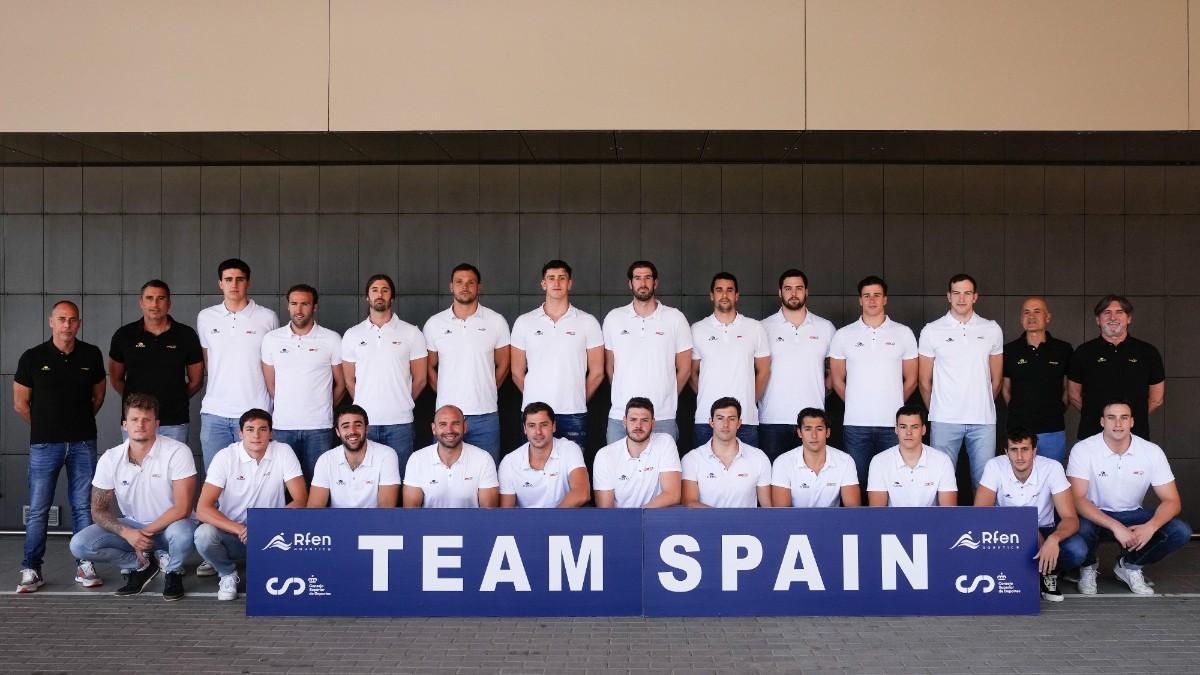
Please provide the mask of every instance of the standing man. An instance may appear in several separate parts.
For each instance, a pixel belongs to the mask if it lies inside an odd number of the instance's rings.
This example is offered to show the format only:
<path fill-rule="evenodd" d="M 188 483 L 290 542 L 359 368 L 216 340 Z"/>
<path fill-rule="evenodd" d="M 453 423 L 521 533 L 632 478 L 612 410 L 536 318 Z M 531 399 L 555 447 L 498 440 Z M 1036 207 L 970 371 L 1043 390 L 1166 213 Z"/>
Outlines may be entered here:
<path fill-rule="evenodd" d="M 155 279 L 142 285 L 139 305 L 144 318 L 122 326 L 114 333 L 110 345 L 108 370 L 111 387 L 123 398 L 137 392 L 153 395 L 159 403 L 157 434 L 187 444 L 190 418 L 189 400 L 203 385 L 203 353 L 196 331 L 189 326 L 177 322 L 170 316 L 171 298 L 169 288 L 165 282 Z"/>
<path fill-rule="evenodd" d="M 105 381 L 102 355 L 97 347 L 76 339 L 81 323 L 78 307 L 72 301 L 62 300 L 53 305 L 48 321 L 51 339 L 27 350 L 20 356 L 13 384 L 14 411 L 31 426 L 28 476 L 29 506 L 18 593 L 36 592 L 44 583 L 41 572 L 46 545 L 47 521 L 59 474 L 66 466 L 73 532 L 77 534 L 90 525 L 90 484 L 95 470 L 97 429 L 95 417 L 105 398 Z M 90 561 L 77 559 L 76 581 L 86 586 L 94 585 L 98 578 Z"/>
<path fill-rule="evenodd" d="M 869 506 L 917 507 L 940 506 L 955 506 L 957 502 L 957 486 L 953 465 L 944 453 L 921 443 L 926 430 L 924 410 L 918 406 L 904 405 L 896 412 L 896 428 L 898 445 L 875 456 L 870 465 L 867 490 Z"/>
<path fill-rule="evenodd" d="M 690 377 L 693 344 L 690 326 L 681 311 L 661 303 L 655 296 L 658 286 L 658 271 L 652 262 L 640 260 L 632 263 L 627 270 L 628 282 L 633 299 L 629 305 L 613 309 L 606 316 L 603 325 L 606 373 L 611 383 L 611 405 L 607 421 L 606 440 L 611 444 L 625 436 L 625 405 L 634 397 L 648 398 L 660 415 L 655 425 L 658 431 L 678 441 L 678 427 L 676 419 L 678 396 Z"/>
<path fill-rule="evenodd" d="M 789 269 L 780 276 L 778 293 L 781 303 L 780 311 L 761 321 L 769 341 L 772 376 L 768 381 L 761 403 L 759 437 L 761 447 L 771 461 L 795 446 L 797 414 L 804 408 L 824 409 L 825 405 L 826 385 L 826 358 L 836 329 L 831 322 L 812 313 L 806 306 L 808 292 L 806 275 L 798 269 Z"/>
<path fill-rule="evenodd" d="M 1070 344 L 1051 336 L 1047 329 L 1052 317 L 1045 299 L 1032 296 L 1022 304 L 1021 320 L 1024 331 L 1021 336 L 1004 346 L 1002 395 L 1008 407 L 1008 427 L 1029 430 L 1037 435 L 1036 450 L 1038 457 L 1066 464 L 1066 439 L 1064 415 L 1066 408 L 1066 378 L 1072 352 Z"/>
<path fill-rule="evenodd" d="M 1098 302 L 1094 309 L 1100 336 L 1080 345 L 1072 356 L 1068 374 L 1068 396 L 1070 404 L 1081 411 L 1077 439 L 1082 440 L 1099 433 L 1103 406 L 1110 400 L 1120 399 L 1128 401 L 1139 430 L 1138 435 L 1145 439 L 1150 437 L 1149 415 L 1163 405 L 1165 397 L 1165 373 L 1161 356 L 1154 346 L 1129 334 L 1134 308 L 1127 298 L 1117 295 L 1107 295 Z"/>
<path fill-rule="evenodd" d="M 511 332 L 511 366 L 513 383 L 523 392 L 523 408 L 535 402 L 546 403 L 556 412 L 557 432 L 582 448 L 588 447 L 588 427 L 587 404 L 604 378 L 604 341 L 600 323 L 590 314 L 570 305 L 569 294 L 572 284 L 571 267 L 563 260 L 551 260 L 543 265 L 541 286 L 545 293 L 545 301 L 541 306 L 517 318 Z"/>
<path fill-rule="evenodd" d="M 713 277 L 709 288 L 714 314 L 692 325 L 693 357 L 691 386 L 697 393 L 697 407 L 692 444 L 699 446 L 707 442 L 712 437 L 712 428 L 703 416 L 703 410 L 710 409 L 713 401 L 730 395 L 740 402 L 744 416 L 743 423 L 738 430 L 738 438 L 754 447 L 758 445 L 758 402 L 765 391 L 770 374 L 770 351 L 766 332 L 761 323 L 737 313 L 736 306 L 739 296 L 736 276 L 722 271 Z"/>
<path fill-rule="evenodd" d="M 675 442 L 668 434 L 654 432 L 655 423 L 653 403 L 644 397 L 634 397 L 627 402 L 624 417 L 626 435 L 598 451 L 593 464 L 595 506 L 601 508 L 660 508 L 680 505 L 681 496 L 680 478 L 681 466 Z"/>
<path fill-rule="evenodd" d="M 337 508 L 392 508 L 398 505 L 401 482 L 401 475 L 396 451 L 387 446 L 370 440 L 368 413 L 358 405 L 350 404 L 338 408 L 335 417 L 335 430 L 343 444 L 322 454 L 316 464 L 307 503 L 308 508 L 332 507 Z"/>
<path fill-rule="evenodd" d="M 733 397 L 723 397 L 714 402 L 710 409 L 710 423 L 714 433 L 709 441 L 687 453 L 682 460 L 682 504 L 691 508 L 749 508 L 771 506 L 771 462 L 763 451 L 739 441 L 736 434 L 740 426 L 741 406 Z"/>
<path fill-rule="evenodd" d="M 498 480 L 495 465 L 490 454 L 475 446 L 464 442 L 464 438 L 469 429 L 463 411 L 452 405 L 445 405 L 436 410 L 432 426 L 435 443 L 413 453 L 405 473 L 402 498 L 404 508 L 464 508 L 495 507 L 499 505 Z"/>
<path fill-rule="evenodd" d="M 288 289 L 287 298 L 290 323 L 268 333 L 262 341 L 262 370 L 268 390 L 274 402 L 274 439 L 291 447 L 301 461 L 306 479 L 310 480 L 317 460 L 333 446 L 333 403 L 340 401 L 346 390 L 341 365 L 341 337 L 335 332 L 317 324 L 314 317 L 318 308 L 318 291 L 308 284 L 297 284 Z"/>
<path fill-rule="evenodd" d="M 343 374 L 347 389 L 355 404 L 365 409 L 373 421 L 367 433 L 369 440 L 393 448 L 398 457 L 401 474 L 413 449 L 413 428 L 415 401 L 425 387 L 427 378 L 427 357 L 425 339 L 420 329 L 400 319 L 392 312 L 396 287 L 387 274 L 376 274 L 369 278 L 365 287 L 369 312 L 367 319 L 346 331 L 341 344 Z"/>
<path fill-rule="evenodd" d="M 805 408 L 799 412 L 795 429 L 802 445 L 783 454 L 774 462 L 772 478 L 772 505 L 778 507 L 818 508 L 844 506 L 861 506 L 862 498 L 854 460 L 847 454 L 826 444 L 831 433 L 828 417 L 824 411 L 816 408 Z"/>
<path fill-rule="evenodd" d="M 859 320 L 838 330 L 830 345 L 830 371 L 832 388 L 845 403 L 843 434 L 844 450 L 854 459 L 860 485 L 866 485 L 868 469 L 873 456 L 898 444 L 892 411 L 902 406 L 916 390 L 918 378 L 918 356 L 917 341 L 909 327 L 891 320 L 886 313 L 888 294 L 886 281 L 876 276 L 867 276 L 858 283 L 859 302 L 862 312 Z"/>
<path fill-rule="evenodd" d="M 424 326 L 424 335 L 428 353 L 428 383 L 437 392 L 436 405 L 439 409 L 451 405 L 464 412 L 465 442 L 483 449 L 492 456 L 493 464 L 499 461 L 500 437 L 497 390 L 510 372 L 509 326 L 503 317 L 478 302 L 482 276 L 475 266 L 463 262 L 453 269 L 449 288 L 453 298 L 450 308 L 431 317 Z"/>
<path fill-rule="evenodd" d="M 556 414 L 550 406 L 541 402 L 532 402 L 522 410 L 523 430 L 529 442 L 504 457 L 499 468 L 500 507 L 509 508 L 571 508 L 583 506 L 589 501 L 590 489 L 588 474 L 581 449 L 576 443 L 568 438 L 555 438 Z"/>
<path fill-rule="evenodd" d="M 919 342 L 919 380 L 922 397 L 929 410 L 932 427 L 931 444 L 950 458 L 952 465 L 956 465 L 961 447 L 965 441 L 974 486 L 978 485 L 984 466 L 995 454 L 995 399 L 1000 390 L 1003 370 L 1003 333 L 998 323 L 976 315 L 973 308 L 978 298 L 976 281 L 967 274 L 958 274 L 950 278 L 947 296 L 950 308 L 945 316 L 927 324 L 921 331 Z"/>
<path fill-rule="evenodd" d="M 197 330 L 203 351 L 208 380 L 201 410 L 201 443 L 204 463 L 206 470 L 217 452 L 239 440 L 239 417 L 250 408 L 270 409 L 271 401 L 261 366 L 261 347 L 265 335 L 279 326 L 276 313 L 249 298 L 250 268 L 244 261 L 234 258 L 218 264 L 218 285 L 224 297 L 222 303 L 203 309 L 197 317 Z"/>

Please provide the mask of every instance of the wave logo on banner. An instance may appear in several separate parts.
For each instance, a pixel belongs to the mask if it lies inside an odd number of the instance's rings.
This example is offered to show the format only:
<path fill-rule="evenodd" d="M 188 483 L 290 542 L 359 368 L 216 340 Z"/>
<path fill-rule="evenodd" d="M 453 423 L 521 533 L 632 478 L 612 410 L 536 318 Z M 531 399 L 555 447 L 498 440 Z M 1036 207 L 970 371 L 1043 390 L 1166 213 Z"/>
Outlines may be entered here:
<path fill-rule="evenodd" d="M 974 539 L 972 531 L 969 531 L 959 537 L 955 544 L 950 547 L 950 551 L 960 547 L 964 547 L 974 550 L 979 549 L 980 543 Z"/>
<path fill-rule="evenodd" d="M 264 546 L 262 550 L 276 549 L 283 551 L 287 551 L 291 550 L 292 546 L 291 544 L 287 543 L 282 532 L 269 539 L 271 540 Z"/>
<path fill-rule="evenodd" d="M 332 536 L 316 534 L 310 532 L 297 532 L 292 534 L 290 542 L 282 531 L 269 540 L 261 550 L 265 551 L 273 549 L 281 551 L 332 551 Z"/>
<path fill-rule="evenodd" d="M 959 575 L 955 581 L 955 586 L 958 592 L 966 594 L 973 593 L 983 587 L 979 592 L 986 593 L 990 593 L 995 589 L 996 583 L 994 577 L 987 575 L 976 575 L 971 581 L 969 586 L 967 585 L 968 575 Z"/>

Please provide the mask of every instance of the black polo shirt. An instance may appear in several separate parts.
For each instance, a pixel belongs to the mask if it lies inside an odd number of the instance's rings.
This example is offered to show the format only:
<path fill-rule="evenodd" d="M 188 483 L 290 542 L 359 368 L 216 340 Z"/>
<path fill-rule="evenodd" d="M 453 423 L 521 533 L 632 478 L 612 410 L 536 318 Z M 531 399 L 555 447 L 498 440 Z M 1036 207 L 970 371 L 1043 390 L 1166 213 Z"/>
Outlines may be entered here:
<path fill-rule="evenodd" d="M 1065 428 L 1064 416 L 1066 408 L 1063 398 L 1066 377 L 1072 352 L 1072 348 L 1069 343 L 1055 338 L 1047 331 L 1045 341 L 1036 347 L 1029 346 L 1024 332 L 1018 339 L 1004 345 L 1003 366 L 1004 377 L 1009 378 L 1011 398 L 1008 407 L 1008 424 L 1010 428 L 1020 426 L 1034 433 L 1062 432 Z"/>
<path fill-rule="evenodd" d="M 1082 406 L 1078 435 L 1080 439 L 1101 432 L 1100 419 L 1106 402 L 1120 398 L 1130 402 L 1134 419 L 1134 432 L 1145 439 L 1151 434 L 1148 407 L 1148 386 L 1163 382 L 1165 378 L 1164 366 L 1158 350 L 1148 343 L 1128 335 L 1121 343 L 1115 346 L 1099 337 L 1082 344 L 1073 354 L 1069 371 L 1069 380 L 1082 385 Z"/>
<path fill-rule="evenodd" d="M 125 366 L 125 394 L 144 393 L 155 395 L 160 404 L 159 421 L 165 426 L 189 423 L 189 401 L 185 376 L 187 366 L 202 362 L 203 354 L 196 330 L 167 317 L 171 326 L 159 336 L 145 330 L 142 318 L 119 328 L 112 337 L 109 354 L 112 360 Z"/>
<path fill-rule="evenodd" d="M 98 436 L 92 401 L 93 386 L 106 378 L 101 351 L 95 346 L 76 339 L 74 348 L 69 354 L 61 352 L 50 340 L 27 350 L 20 357 L 14 379 L 17 383 L 31 389 L 31 444 L 73 442 L 94 439 Z"/>

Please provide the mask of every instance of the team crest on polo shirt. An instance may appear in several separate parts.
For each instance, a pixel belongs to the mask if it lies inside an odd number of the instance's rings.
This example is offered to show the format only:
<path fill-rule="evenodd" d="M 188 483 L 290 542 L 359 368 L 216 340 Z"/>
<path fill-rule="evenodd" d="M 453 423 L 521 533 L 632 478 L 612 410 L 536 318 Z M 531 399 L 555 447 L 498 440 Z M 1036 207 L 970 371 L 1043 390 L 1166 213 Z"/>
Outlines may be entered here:
<path fill-rule="evenodd" d="M 924 487 L 931 487 L 935 485 L 935 481 L 929 481 L 924 483 Z"/>
<path fill-rule="evenodd" d="M 836 482 L 827 482 L 825 485 L 825 487 L 835 487 L 837 486 Z"/>
<path fill-rule="evenodd" d="M 146 347 L 145 343 L 144 343 L 140 341 L 136 343 L 135 343 L 134 347 L 137 348 L 144 348 Z"/>
<path fill-rule="evenodd" d="M 289 350 L 285 347 L 280 349 L 279 353 L 284 354 L 289 353 Z"/>
<path fill-rule="evenodd" d="M 897 344 L 893 341 L 888 341 L 883 343 L 886 346 L 894 346 Z"/>
<path fill-rule="evenodd" d="M 781 336 L 777 336 L 776 341 L 777 342 L 783 342 L 785 341 L 783 337 Z"/>
<path fill-rule="evenodd" d="M 52 369 L 47 365 L 43 365 L 40 370 L 43 371 L 49 371 Z"/>
<path fill-rule="evenodd" d="M 901 482 L 899 481 L 894 480 L 892 483 L 892 487 L 894 487 L 898 488 L 903 487 Z"/>
<path fill-rule="evenodd" d="M 364 481 L 364 484 L 369 486 L 370 485 L 374 484 L 374 481 L 369 479 L 368 479 Z"/>
<path fill-rule="evenodd" d="M 709 472 L 705 478 L 714 479 L 716 478 L 716 476 L 713 472 Z"/>
<path fill-rule="evenodd" d="M 816 340 L 820 340 L 820 337 L 816 335 L 810 335 L 809 334 L 808 339 L 816 341 Z"/>
<path fill-rule="evenodd" d="M 717 341 L 718 338 L 714 335 L 710 335 L 707 339 L 709 341 Z"/>
<path fill-rule="evenodd" d="M 471 476 L 464 476 L 464 481 L 470 481 L 475 479 L 475 477 Z"/>
<path fill-rule="evenodd" d="M 343 479 L 338 479 L 336 482 L 336 484 L 345 486 L 345 483 Z"/>
<path fill-rule="evenodd" d="M 211 329 L 211 333 L 214 334 L 219 334 L 220 332 L 220 330 L 219 329 L 214 327 L 214 328 Z"/>
<path fill-rule="evenodd" d="M 952 337 L 948 337 L 947 339 L 946 337 L 946 342 L 954 342 L 954 340 Z"/>
<path fill-rule="evenodd" d="M 628 476 L 624 474 L 623 474 L 619 476 L 618 479 L 619 480 L 623 481 L 628 480 Z"/>
<path fill-rule="evenodd" d="M 122 480 L 121 482 L 123 486 L 127 486 L 130 484 L 128 480 Z"/>
<path fill-rule="evenodd" d="M 431 478 L 429 481 L 430 486 L 431 485 L 435 485 L 439 483 L 438 482 L 436 478 Z"/>
<path fill-rule="evenodd" d="M 565 331 L 565 334 L 571 336 L 575 336 L 576 334 L 576 332 L 572 331 Z"/>
<path fill-rule="evenodd" d="M 1128 361 L 1130 363 L 1137 363 L 1138 361 L 1138 359 L 1134 358 L 1129 358 Z"/>
<path fill-rule="evenodd" d="M 366 346 L 368 343 L 364 340 L 362 341 L 360 341 L 359 346 Z"/>
<path fill-rule="evenodd" d="M 404 341 L 400 340 L 393 340 L 392 342 L 391 340 L 391 344 L 398 346 L 402 345 Z"/>
<path fill-rule="evenodd" d="M 245 334 L 250 335 L 258 334 L 256 330 L 247 330 L 246 329 Z"/>
<path fill-rule="evenodd" d="M 151 478 L 161 478 L 161 474 L 157 473 L 153 473 L 155 474 L 151 474 Z"/>
<path fill-rule="evenodd" d="M 865 346 L 863 342 L 860 341 L 855 344 L 854 347 L 856 347 L 860 348 Z"/>
<path fill-rule="evenodd" d="M 1109 477 L 1108 476 L 1107 472 L 1102 470 L 1097 474 L 1099 478 L 1107 477 Z"/>
<path fill-rule="evenodd" d="M 631 333 L 626 329 L 622 329 L 620 333 L 618 334 L 623 335 L 628 335 Z"/>
<path fill-rule="evenodd" d="M 1131 472 L 1131 475 L 1138 476 L 1146 475 L 1144 470 L 1136 470 Z"/>
<path fill-rule="evenodd" d="M 165 345 L 165 348 L 168 349 L 175 349 L 178 347 L 177 346 L 173 344 L 172 344 Z"/>
<path fill-rule="evenodd" d="M 803 489 L 809 489 L 810 487 L 806 482 L 802 482 L 802 483 L 798 485 L 798 488 Z"/>
<path fill-rule="evenodd" d="M 1098 358 L 1096 362 L 1099 363 L 1106 363 L 1107 359 L 1102 356 Z"/>
<path fill-rule="evenodd" d="M 245 476 L 243 475 L 238 475 L 236 478 L 236 480 L 244 481 L 245 480 Z"/>
<path fill-rule="evenodd" d="M 476 330 L 480 332 L 486 332 L 486 327 L 478 327 Z"/>
<path fill-rule="evenodd" d="M 553 478 L 559 476 L 558 472 L 554 472 L 546 474 L 547 477 Z"/>
<path fill-rule="evenodd" d="M 525 481 L 522 486 L 522 487 L 527 488 L 534 487 L 532 483 L 528 481 Z"/>
<path fill-rule="evenodd" d="M 445 335 L 449 335 L 453 333 L 452 329 L 446 329 L 443 334 Z"/>
<path fill-rule="evenodd" d="M 539 330 L 536 330 L 534 333 L 535 336 L 541 336 L 543 335 L 543 331 Z"/>
<path fill-rule="evenodd" d="M 739 473 L 735 476 L 738 478 L 745 478 L 749 477 L 749 473 Z"/>
<path fill-rule="evenodd" d="M 666 334 L 662 331 L 655 331 L 655 335 L 660 336 L 662 336 Z M 623 334 L 627 332 L 628 331 L 623 331 Z"/>
<path fill-rule="evenodd" d="M 1029 362 L 1023 357 L 1018 359 L 1017 364 L 1019 365 L 1023 365 L 1028 363 Z"/>

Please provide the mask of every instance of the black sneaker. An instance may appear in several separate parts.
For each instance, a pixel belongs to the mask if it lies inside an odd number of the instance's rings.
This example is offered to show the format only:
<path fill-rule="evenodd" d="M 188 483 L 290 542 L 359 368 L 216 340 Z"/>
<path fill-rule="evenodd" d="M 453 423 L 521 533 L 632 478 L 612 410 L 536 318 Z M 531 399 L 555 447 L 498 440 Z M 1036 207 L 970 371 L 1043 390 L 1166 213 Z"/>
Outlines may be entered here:
<path fill-rule="evenodd" d="M 167 572 L 164 576 L 163 599 L 166 601 L 176 601 L 184 598 L 183 575 L 179 573 Z"/>
<path fill-rule="evenodd" d="M 1049 574 L 1041 575 L 1041 595 L 1042 599 L 1053 602 L 1061 602 L 1064 598 L 1058 587 L 1058 576 L 1055 572 Z"/>
<path fill-rule="evenodd" d="M 133 570 L 126 575 L 126 579 L 127 583 L 116 591 L 113 595 L 120 596 L 128 596 L 142 593 L 152 580 L 158 575 L 161 570 L 154 554 L 147 556 L 147 566 L 141 570 Z"/>

